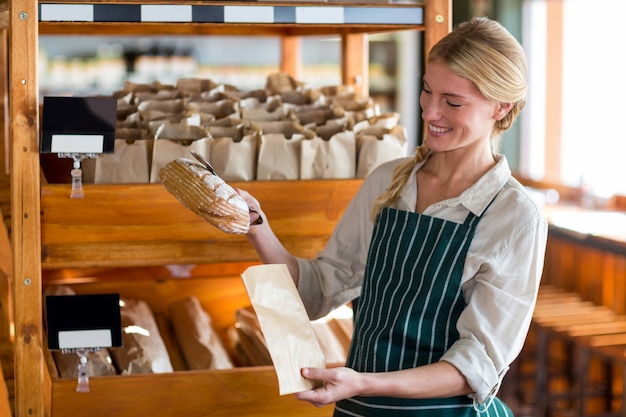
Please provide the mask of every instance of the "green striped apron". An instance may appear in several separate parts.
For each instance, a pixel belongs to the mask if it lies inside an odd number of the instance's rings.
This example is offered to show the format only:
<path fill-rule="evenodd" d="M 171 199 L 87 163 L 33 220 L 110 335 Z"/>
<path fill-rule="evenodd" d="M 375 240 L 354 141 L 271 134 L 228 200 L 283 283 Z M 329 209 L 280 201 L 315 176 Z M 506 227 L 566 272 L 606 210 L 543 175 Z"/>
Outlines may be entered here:
<path fill-rule="evenodd" d="M 361 372 L 386 372 L 417 367 L 438 361 L 459 337 L 456 323 L 465 306 L 462 292 L 461 279 L 467 251 L 480 218 L 470 213 L 463 224 L 416 213 L 388 208 L 383 208 L 373 231 L 359 304 L 355 320 L 355 330 L 346 366 Z M 446 416 L 512 416 L 510 409 L 495 397 L 478 411 L 468 396 L 438 399 L 407 399 L 383 397 L 355 397 L 340 401 L 336 404 L 334 416 L 392 416 L 396 417 L 413 416 L 441 417 Z"/>

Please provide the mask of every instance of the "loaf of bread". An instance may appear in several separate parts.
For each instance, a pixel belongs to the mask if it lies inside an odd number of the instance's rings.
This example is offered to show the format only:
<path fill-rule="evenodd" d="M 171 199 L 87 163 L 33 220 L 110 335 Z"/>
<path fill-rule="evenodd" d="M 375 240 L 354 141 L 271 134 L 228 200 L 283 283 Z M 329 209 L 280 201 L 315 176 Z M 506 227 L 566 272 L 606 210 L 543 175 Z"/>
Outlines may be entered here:
<path fill-rule="evenodd" d="M 186 207 L 214 226 L 227 233 L 236 234 L 245 234 L 249 229 L 250 223 L 249 208 L 244 199 L 229 185 L 211 170 L 210 166 L 185 158 L 179 158 L 164 166 L 159 173 L 160 180 L 164 187 Z"/>

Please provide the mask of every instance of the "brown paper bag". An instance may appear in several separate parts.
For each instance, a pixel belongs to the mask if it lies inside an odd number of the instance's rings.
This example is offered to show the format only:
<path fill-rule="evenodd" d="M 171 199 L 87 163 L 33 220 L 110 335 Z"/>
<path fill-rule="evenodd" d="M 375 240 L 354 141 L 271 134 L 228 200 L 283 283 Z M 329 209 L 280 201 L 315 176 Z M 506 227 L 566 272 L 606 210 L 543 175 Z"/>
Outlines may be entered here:
<path fill-rule="evenodd" d="M 266 81 L 265 89 L 272 95 L 279 94 L 290 91 L 295 90 L 305 85 L 305 83 L 296 80 L 288 74 L 281 72 L 276 73 L 268 74 Z"/>
<path fill-rule="evenodd" d="M 316 134 L 293 121 L 276 121 L 274 122 L 254 122 L 254 128 L 260 128 L 262 133 L 260 138 L 259 151 L 257 165 L 257 180 L 294 180 L 299 179 L 300 171 L 301 149 L 301 141 L 306 138 L 312 139 Z"/>
<path fill-rule="evenodd" d="M 210 152 L 211 157 L 210 161 L 213 167 L 225 181 L 247 181 L 254 180 L 256 175 L 256 169 L 257 155 L 260 138 L 260 132 L 246 129 L 243 123 L 237 126 L 227 127 L 218 126 L 207 127 L 212 138 Z"/>
<path fill-rule="evenodd" d="M 236 326 L 232 326 L 227 331 L 228 336 L 231 343 L 234 348 L 235 353 L 239 366 L 244 366 L 248 367 L 253 366 L 271 366 L 272 364 L 271 359 L 267 350 L 263 351 L 259 350 L 256 345 L 254 340 L 240 328 Z"/>
<path fill-rule="evenodd" d="M 131 93 L 146 92 L 157 92 L 157 87 L 154 83 L 150 84 L 142 83 L 138 83 L 130 81 L 125 81 L 124 86 L 122 91 L 126 93 L 133 92 Z"/>
<path fill-rule="evenodd" d="M 263 103 L 267 101 L 268 97 L 268 92 L 263 89 L 250 90 L 244 91 L 239 90 L 233 87 L 232 89 L 227 88 L 223 89 L 224 94 L 228 97 L 234 99 L 238 101 L 247 101 L 251 98 L 253 102 L 259 103 Z"/>
<path fill-rule="evenodd" d="M 390 113 L 386 113 L 381 115 L 371 117 L 356 124 L 352 129 L 357 133 L 365 129 L 372 127 L 379 127 L 388 129 L 392 129 L 393 127 L 397 126 L 400 119 L 400 114 L 395 112 Z"/>
<path fill-rule="evenodd" d="M 146 104 L 149 103 L 153 103 L 160 102 L 167 103 L 175 101 L 181 101 L 181 93 L 176 90 L 161 90 L 154 92 L 138 92 L 134 94 L 132 102 L 138 106 L 145 106 L 145 105 L 152 106 L 152 104 Z M 172 104 L 164 104 L 164 106 L 168 107 Z M 142 110 L 147 110 L 147 108 L 143 107 Z M 162 104 L 157 106 L 162 107 Z"/>
<path fill-rule="evenodd" d="M 156 130 L 150 174 L 150 183 L 156 183 L 160 182 L 159 173 L 162 167 L 174 160 L 180 158 L 189 158 L 191 150 L 210 160 L 210 143 L 211 139 L 207 130 L 200 126 L 189 126 L 183 123 L 178 124 L 170 123 L 166 123 Z"/>
<path fill-rule="evenodd" d="M 129 183 L 149 183 L 150 179 L 151 159 L 154 140 L 148 139 L 130 140 L 120 139 L 116 139 L 114 143 L 114 152 L 111 154 L 100 154 L 96 160 L 94 182 L 102 184 Z"/>
<path fill-rule="evenodd" d="M 349 130 L 345 130 L 345 125 L 330 122 L 326 125 L 312 129 L 318 134 L 315 138 L 301 141 L 300 179 L 340 179 L 354 178 L 356 170 L 356 147 L 355 136 L 353 132 Z"/>
<path fill-rule="evenodd" d="M 261 330 L 258 318 L 253 308 L 250 306 L 236 311 L 235 315 L 236 319 L 236 343 L 243 363 L 247 363 L 250 366 L 259 366 L 272 365 L 272 361 L 267 346 L 266 342 Z"/>
<path fill-rule="evenodd" d="M 324 368 L 326 362 L 321 348 L 291 276 L 285 264 L 272 264 L 249 267 L 242 275 L 243 281 L 261 326 L 278 378 L 280 395 L 293 393 L 315 388 L 319 386 L 321 382 L 305 379 L 301 374 L 301 368 L 306 367 Z"/>
<path fill-rule="evenodd" d="M 399 125 L 389 129 L 377 127 L 372 127 L 362 130 L 356 135 L 357 157 L 357 178 L 363 178 L 379 165 L 385 162 L 395 159 L 407 156 L 407 144 L 405 128 Z"/>
<path fill-rule="evenodd" d="M 176 89 L 180 91 L 185 95 L 189 95 L 198 94 L 204 92 L 209 91 L 217 87 L 217 84 L 210 79 L 196 78 L 182 78 L 177 80 L 176 85 Z"/>
<path fill-rule="evenodd" d="M 319 87 L 319 91 L 326 97 L 331 98 L 338 96 L 349 95 L 355 96 L 354 90 L 352 86 L 344 85 L 329 85 L 325 86 Z"/>
<path fill-rule="evenodd" d="M 275 100 L 268 99 L 265 103 L 261 103 L 258 105 L 248 105 L 249 103 L 245 101 L 240 102 L 238 107 L 239 109 L 240 117 L 245 120 L 252 121 L 276 121 L 288 119 L 288 111 L 279 99 L 273 99 Z"/>
<path fill-rule="evenodd" d="M 191 370 L 212 369 L 231 369 L 233 365 L 220 337 L 212 327 L 211 318 L 204 310 L 196 297 L 190 296 L 173 302 L 169 307 L 172 324 L 186 361 Z"/>
<path fill-rule="evenodd" d="M 173 372 L 173 367 L 163 340 L 160 334 L 156 320 L 150 308 L 144 301 L 135 299 L 124 299 L 121 308 L 123 346 L 109 349 L 120 373 L 124 375 L 135 374 Z"/>
<path fill-rule="evenodd" d="M 296 107 L 290 112 L 295 119 L 299 121 L 299 123 L 305 126 L 313 124 L 313 125 L 320 126 L 325 124 L 330 120 L 342 119 L 345 115 L 344 109 L 337 107 L 333 107 L 329 105 L 321 105 L 319 106 L 300 106 Z"/>
<path fill-rule="evenodd" d="M 137 107 L 145 126 L 145 124 L 154 121 L 160 121 L 174 123 L 178 123 L 184 120 L 188 117 L 188 113 L 184 99 L 179 98 L 179 99 L 148 100 L 138 103 Z"/>
<path fill-rule="evenodd" d="M 131 93 L 127 93 L 117 98 L 117 105 L 116 116 L 117 120 L 125 120 L 128 115 L 133 113 L 137 111 L 137 106 L 132 102 L 132 98 L 133 94 Z"/>
<path fill-rule="evenodd" d="M 162 339 L 167 351 L 174 371 L 180 371 L 189 370 L 189 367 L 185 359 L 178 341 L 173 327 L 171 321 L 167 315 L 163 313 L 154 311 L 153 314 Z"/>
<path fill-rule="evenodd" d="M 187 107 L 190 112 L 202 114 L 208 114 L 214 116 L 216 120 L 238 114 L 235 100 L 231 99 L 224 99 L 217 101 L 192 101 L 188 103 Z"/>
<path fill-rule="evenodd" d="M 371 118 L 380 115 L 380 109 L 378 104 L 374 102 L 371 97 L 360 97 L 355 94 L 349 93 L 334 97 L 329 100 L 333 105 L 341 107 L 346 111 L 346 115 L 350 116 L 357 123 Z"/>
<path fill-rule="evenodd" d="M 158 110 L 149 110 L 145 111 L 140 111 L 129 114 L 124 121 L 118 122 L 117 127 L 132 127 L 146 129 L 148 128 L 150 123 L 154 122 L 167 123 L 179 123 L 189 117 L 187 112 L 183 112 L 174 114 Z"/>
<path fill-rule="evenodd" d="M 89 376 L 104 376 L 117 374 L 117 370 L 114 366 L 108 349 L 104 348 L 96 351 L 89 351 L 86 353 L 87 361 L 87 372 Z M 74 379 L 78 377 L 78 366 L 80 363 L 80 357 L 75 353 L 65 353 L 55 350 L 52 353 L 60 378 L 69 378 Z"/>
<path fill-rule="evenodd" d="M 341 339 L 337 337 L 336 330 L 329 321 L 318 320 L 312 323 L 314 331 L 324 353 L 328 365 L 337 364 L 345 364 L 348 352 L 348 348 L 343 344 Z"/>
<path fill-rule="evenodd" d="M 348 354 L 353 332 L 353 321 L 354 321 L 352 309 L 346 305 L 334 310 L 326 316 L 312 322 L 316 334 L 324 353 L 328 365 L 341 365 L 345 364 Z"/>

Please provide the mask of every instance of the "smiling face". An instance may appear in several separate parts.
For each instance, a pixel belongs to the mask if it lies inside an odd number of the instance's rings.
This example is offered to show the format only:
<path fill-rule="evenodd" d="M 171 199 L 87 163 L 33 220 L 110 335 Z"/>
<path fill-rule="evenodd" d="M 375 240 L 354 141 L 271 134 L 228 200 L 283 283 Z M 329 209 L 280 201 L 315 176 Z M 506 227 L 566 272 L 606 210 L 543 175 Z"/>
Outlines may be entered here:
<path fill-rule="evenodd" d="M 424 84 L 420 99 L 420 105 L 422 109 L 422 117 L 427 128 L 425 141 L 431 151 L 438 152 L 478 149 L 490 149 L 490 142 L 495 122 L 505 116 L 513 105 L 497 103 L 487 99 L 471 81 L 455 74 L 440 60 L 436 60 L 428 64 L 423 80 Z"/>

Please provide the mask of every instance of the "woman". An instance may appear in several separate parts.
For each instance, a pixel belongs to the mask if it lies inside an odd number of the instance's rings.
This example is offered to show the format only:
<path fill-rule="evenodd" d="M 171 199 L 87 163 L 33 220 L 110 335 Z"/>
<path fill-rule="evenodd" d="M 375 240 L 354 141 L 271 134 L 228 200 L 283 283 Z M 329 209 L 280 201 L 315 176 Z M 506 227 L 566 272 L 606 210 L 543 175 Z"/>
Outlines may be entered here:
<path fill-rule="evenodd" d="M 265 263 L 287 263 L 311 318 L 319 317 L 349 300 L 359 297 L 354 334 L 346 367 L 330 369 L 302 369 L 303 377 L 324 381 L 322 387 L 296 394 L 298 398 L 319 406 L 335 402 L 335 416 L 429 416 L 512 415 L 511 411 L 494 396 L 504 375 L 524 344 L 534 307 L 542 269 L 548 227 L 540 209 L 511 174 L 505 157 L 497 153 L 501 133 L 510 127 L 525 103 L 525 55 L 519 43 L 499 24 L 486 18 L 475 18 L 455 29 L 430 50 L 420 101 L 426 131 L 423 145 L 417 148 L 415 157 L 384 163 L 367 178 L 337 226 L 326 247 L 315 260 L 296 259 L 287 252 L 265 222 L 251 227 L 247 237 Z M 251 208 L 262 212 L 257 200 L 242 191 Z"/>

